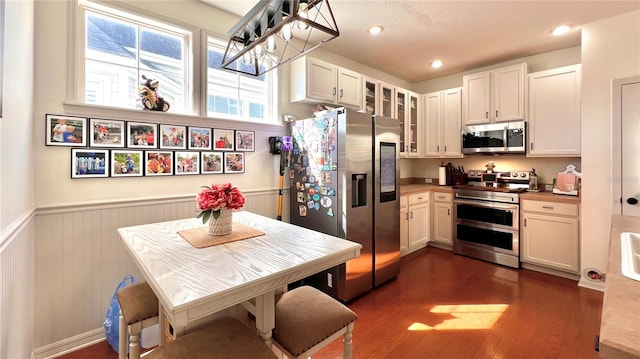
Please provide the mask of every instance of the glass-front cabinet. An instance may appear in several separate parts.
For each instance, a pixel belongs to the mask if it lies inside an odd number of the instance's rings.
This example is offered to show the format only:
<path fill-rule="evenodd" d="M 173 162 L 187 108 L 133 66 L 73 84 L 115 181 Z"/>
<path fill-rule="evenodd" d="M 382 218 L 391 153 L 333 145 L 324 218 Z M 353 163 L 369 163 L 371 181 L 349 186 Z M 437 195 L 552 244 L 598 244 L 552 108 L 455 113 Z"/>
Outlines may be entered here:
<path fill-rule="evenodd" d="M 379 107 L 380 114 L 385 117 L 396 118 L 395 103 L 395 89 L 393 86 L 382 83 L 379 84 L 380 94 L 381 92 Z"/>
<path fill-rule="evenodd" d="M 421 130 L 420 127 L 421 126 L 419 116 L 419 96 L 416 94 L 406 90 L 397 89 L 396 96 L 396 100 L 397 118 L 400 122 L 401 135 L 400 138 L 400 153 L 401 157 L 415 157 L 419 156 L 419 135 Z"/>
<path fill-rule="evenodd" d="M 364 83 L 364 104 L 363 108 L 365 112 L 374 115 L 378 114 L 379 110 L 377 105 L 379 96 L 378 89 L 379 88 L 378 83 L 376 80 L 365 78 Z"/>

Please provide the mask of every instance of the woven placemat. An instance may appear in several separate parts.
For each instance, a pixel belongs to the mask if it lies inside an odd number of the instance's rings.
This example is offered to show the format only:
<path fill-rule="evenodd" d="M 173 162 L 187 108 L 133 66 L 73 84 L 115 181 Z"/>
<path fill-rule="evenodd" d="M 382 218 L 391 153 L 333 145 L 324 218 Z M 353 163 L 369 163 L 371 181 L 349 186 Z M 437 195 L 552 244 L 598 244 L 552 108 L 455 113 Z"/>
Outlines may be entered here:
<path fill-rule="evenodd" d="M 208 235 L 208 226 L 193 228 L 191 229 L 178 231 L 178 234 L 184 238 L 188 242 L 196 248 L 204 248 L 208 247 L 246 239 L 264 235 L 265 233 L 248 226 L 233 221 L 233 229 L 231 233 L 227 235 L 218 236 Z"/>

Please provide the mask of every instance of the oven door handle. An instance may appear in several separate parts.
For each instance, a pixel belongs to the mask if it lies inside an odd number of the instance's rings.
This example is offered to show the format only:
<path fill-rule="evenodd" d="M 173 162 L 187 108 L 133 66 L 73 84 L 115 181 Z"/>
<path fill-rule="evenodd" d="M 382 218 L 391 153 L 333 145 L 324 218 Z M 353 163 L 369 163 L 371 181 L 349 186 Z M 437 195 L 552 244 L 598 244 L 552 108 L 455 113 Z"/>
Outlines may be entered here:
<path fill-rule="evenodd" d="M 507 144 L 508 138 L 508 127 L 506 124 L 503 130 L 503 139 L 504 149 L 505 153 L 507 151 L 508 143 Z"/>
<path fill-rule="evenodd" d="M 509 210 L 518 211 L 518 205 L 516 204 L 501 203 L 493 202 L 489 202 L 474 200 L 466 200 L 456 199 L 452 202 L 455 204 L 464 204 L 472 206 L 488 208 Z"/>

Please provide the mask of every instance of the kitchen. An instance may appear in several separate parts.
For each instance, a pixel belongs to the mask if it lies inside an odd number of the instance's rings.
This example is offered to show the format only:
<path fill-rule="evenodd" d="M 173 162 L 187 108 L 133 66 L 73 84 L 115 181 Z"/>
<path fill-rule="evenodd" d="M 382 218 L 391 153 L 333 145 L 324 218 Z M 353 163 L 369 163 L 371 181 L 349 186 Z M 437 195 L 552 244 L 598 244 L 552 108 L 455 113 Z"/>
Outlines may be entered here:
<path fill-rule="evenodd" d="M 113 216 L 146 216 L 128 202 L 129 198 L 157 198 L 156 189 L 132 178 L 99 182 L 106 187 L 99 191 L 85 182 L 69 180 L 67 168 L 56 174 L 41 175 L 39 168 L 54 168 L 68 163 L 68 152 L 45 147 L 42 138 L 44 113 L 65 113 L 64 101 L 67 48 L 64 44 L 66 36 L 66 8 L 65 4 L 6 2 L 7 17 L 5 50 L 15 56 L 5 59 L 5 68 L 17 70 L 5 72 L 4 117 L 14 119 L 11 129 L 7 121 L 2 122 L 2 153 L 20 153 L 24 156 L 3 156 L 1 204 L 3 233 L 2 250 L 2 272 L 11 277 L 3 281 L 3 325 L 10 323 L 9 345 L 2 341 L 2 346 L 14 352 L 25 353 L 84 333 L 92 338 L 112 292 L 116 273 L 104 274 L 112 266 L 129 272 L 136 271 L 123 251 L 109 247 L 91 247 L 82 238 L 90 229 L 74 229 L 76 235 L 60 239 L 49 239 L 43 218 L 47 216 L 66 216 L 79 221 L 95 212 L 108 211 L 110 202 L 125 214 L 108 213 Z M 492 158 L 500 170 L 528 170 L 533 166 L 539 174 L 541 183 L 547 183 L 569 163 L 575 163 L 583 174 L 581 207 L 590 209 L 581 213 L 581 266 L 606 270 L 611 214 L 617 211 L 611 197 L 610 180 L 613 137 L 602 133 L 612 133 L 611 114 L 611 79 L 638 74 L 638 11 L 583 25 L 583 33 L 590 41 L 580 46 L 549 54 L 517 59 L 530 65 L 530 72 L 582 62 L 582 142 L 581 158 L 548 159 L 509 155 Z M 252 192 L 255 207 L 250 210 L 275 216 L 277 189 L 277 160 L 264 149 L 253 156 L 254 168 L 243 176 L 234 176 L 227 179 Z M 315 54 L 325 60 L 422 94 L 462 85 L 462 72 L 453 78 L 413 85 L 318 48 Z M 400 161 L 401 178 L 436 178 L 441 159 L 406 158 Z M 203 185 L 203 178 L 179 178 L 183 187 L 174 189 L 168 196 L 185 196 Z M 283 85 L 281 99 L 282 113 L 307 113 L 311 106 L 289 103 L 288 86 Z M 468 169 L 483 169 L 488 157 L 466 157 L 446 160 Z M 48 262 L 44 249 L 63 257 L 55 248 L 85 247 L 81 252 L 67 252 L 67 264 Z M 267 137 L 280 134 L 282 128 L 255 124 L 258 142 L 266 142 Z M 215 29 L 222 34 L 238 20 L 235 16 L 221 14 Z M 181 14 L 186 6 L 163 2 L 163 9 L 156 12 Z M 181 205 L 187 213 L 188 204 L 173 204 L 160 201 L 154 203 L 168 213 Z M 84 290 L 96 293 L 88 301 L 78 301 L 76 295 Z M 27 315 L 28 320 L 9 315 L 5 305 Z M 13 185 L 17 179 L 35 183 L 33 188 Z M 97 108 L 93 116 L 109 118 L 111 113 Z M 86 194 L 88 203 L 78 202 L 77 192 Z M 284 85 L 289 83 L 285 70 L 279 79 Z M 200 15 L 195 21 L 211 23 L 207 16 Z M 188 4 L 198 11 L 204 13 L 202 4 Z M 259 184 L 251 180 L 250 174 L 264 179 Z M 101 258 L 102 251 L 110 254 L 110 258 Z M 63 323 L 59 331 L 53 323 Z M 24 17 L 33 21 L 16 22 Z M 23 163 L 34 163 L 35 170 Z M 33 49 L 21 45 L 34 43 Z M 80 274 L 77 268 L 82 268 L 86 276 Z M 37 83 L 29 86 L 32 77 Z M 136 116 L 130 113 L 118 117 Z"/>

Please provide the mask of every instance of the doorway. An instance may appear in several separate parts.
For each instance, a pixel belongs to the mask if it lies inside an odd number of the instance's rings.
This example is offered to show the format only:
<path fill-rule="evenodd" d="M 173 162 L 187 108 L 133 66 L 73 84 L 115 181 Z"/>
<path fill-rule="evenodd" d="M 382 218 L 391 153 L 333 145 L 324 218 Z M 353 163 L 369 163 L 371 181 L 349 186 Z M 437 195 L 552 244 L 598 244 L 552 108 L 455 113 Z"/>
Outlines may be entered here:
<path fill-rule="evenodd" d="M 614 80 L 613 85 L 613 127 L 614 131 L 613 154 L 615 163 L 613 180 L 614 200 L 618 205 L 614 209 L 614 213 L 631 216 L 640 216 L 640 159 L 638 155 L 640 151 L 640 76 Z"/>

